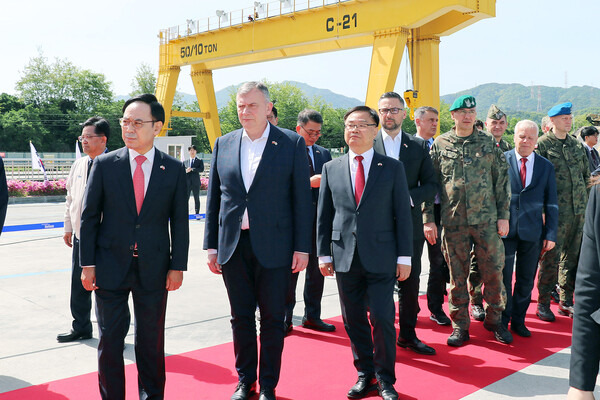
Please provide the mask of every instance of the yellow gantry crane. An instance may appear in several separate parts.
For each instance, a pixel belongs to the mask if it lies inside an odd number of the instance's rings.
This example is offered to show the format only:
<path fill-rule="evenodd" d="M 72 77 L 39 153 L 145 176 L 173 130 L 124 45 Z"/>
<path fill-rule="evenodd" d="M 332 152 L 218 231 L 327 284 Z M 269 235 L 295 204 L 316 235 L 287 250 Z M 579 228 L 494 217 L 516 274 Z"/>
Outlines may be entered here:
<path fill-rule="evenodd" d="M 495 16 L 495 0 L 279 0 L 268 3 L 254 2 L 254 7 L 234 12 L 216 11 L 217 16 L 203 21 L 188 20 L 186 25 L 162 30 L 160 34 L 160 61 L 156 95 L 167 111 L 165 126 L 160 134 L 165 136 L 171 116 L 203 117 L 211 147 L 221 133 L 212 75 L 212 71 L 216 69 L 319 53 L 373 46 L 365 104 L 376 109 L 378 97 L 383 93 L 393 90 L 404 51 L 407 46 L 412 74 L 414 91 L 405 96 L 409 100 L 407 105 L 413 109 L 419 105 L 429 105 L 439 109 L 439 37 L 449 35 L 481 19 Z M 191 65 L 191 76 L 201 112 L 195 113 L 171 110 L 181 66 Z"/>

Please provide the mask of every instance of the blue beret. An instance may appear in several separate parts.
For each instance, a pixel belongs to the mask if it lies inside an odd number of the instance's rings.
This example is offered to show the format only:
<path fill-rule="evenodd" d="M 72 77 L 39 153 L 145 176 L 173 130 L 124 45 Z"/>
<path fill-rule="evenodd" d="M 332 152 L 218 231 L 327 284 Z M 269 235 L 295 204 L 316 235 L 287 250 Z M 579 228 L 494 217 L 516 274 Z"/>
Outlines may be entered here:
<path fill-rule="evenodd" d="M 548 111 L 548 115 L 549 117 L 553 117 L 561 115 L 566 115 L 571 114 L 572 103 L 571 102 L 567 102 L 565 103 L 559 104 L 553 107 Z"/>
<path fill-rule="evenodd" d="M 466 108 L 475 108 L 476 106 L 476 102 L 474 97 L 469 95 L 463 95 L 455 100 L 449 109 L 449 111 L 453 111 L 457 109 Z"/>

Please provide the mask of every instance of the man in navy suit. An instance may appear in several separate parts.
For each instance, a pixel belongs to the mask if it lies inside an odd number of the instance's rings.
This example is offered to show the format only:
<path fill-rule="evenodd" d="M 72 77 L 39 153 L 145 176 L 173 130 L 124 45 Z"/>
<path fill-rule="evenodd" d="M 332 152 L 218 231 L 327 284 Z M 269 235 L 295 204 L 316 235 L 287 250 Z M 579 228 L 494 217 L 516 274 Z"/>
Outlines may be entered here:
<path fill-rule="evenodd" d="M 135 350 L 138 373 L 138 387 L 140 399 L 163 399 L 166 376 L 164 356 L 164 327 L 168 291 L 177 290 L 182 284 L 183 272 L 187 267 L 189 239 L 185 170 L 181 162 L 156 149 L 153 144 L 154 137 L 159 134 L 164 122 L 164 109 L 153 94 L 145 94 L 126 100 L 123 109 L 123 116 L 120 120 L 125 147 L 97 157 L 94 161 L 85 193 L 81 224 L 80 251 L 82 270 L 82 284 L 88 290 L 96 290 L 96 311 L 99 329 L 98 360 L 100 393 L 103 399 L 125 399 L 125 376 L 123 356 L 124 339 L 129 327 L 130 315 L 127 298 L 132 294 L 135 317 Z"/>
<path fill-rule="evenodd" d="M 200 201 L 199 197 L 201 185 L 200 175 L 204 170 L 204 161 L 196 157 L 197 153 L 197 149 L 195 145 L 191 145 L 188 149 L 191 158 L 183 163 L 186 168 L 187 189 L 188 197 L 191 191 L 193 194 L 195 206 L 195 214 L 199 214 L 200 210 Z"/>
<path fill-rule="evenodd" d="M 231 400 L 246 399 L 255 392 L 258 361 L 255 314 L 257 304 L 260 311 L 260 370 L 258 376 L 260 387 L 260 400 L 275 400 L 275 388 L 279 379 L 284 338 L 285 301 L 290 282 L 290 272 L 297 273 L 306 268 L 311 248 L 312 218 L 305 218 L 312 213 L 308 166 L 304 138 L 292 132 L 284 132 L 267 122 L 267 116 L 272 108 L 267 87 L 260 82 L 248 82 L 240 86 L 236 97 L 238 116 L 243 128 L 218 138 L 214 144 L 207 199 L 204 249 L 208 249 L 208 266 L 213 273 L 222 274 L 231 307 L 234 350 L 239 381 Z"/>
<path fill-rule="evenodd" d="M 402 131 L 402 124 L 406 116 L 403 98 L 395 92 L 386 92 L 380 98 L 378 104 L 381 129 L 375 138 L 373 147 L 376 152 L 399 160 L 403 163 L 411 200 L 411 211 L 413 231 L 413 247 L 411 263 L 411 272 L 409 278 L 402 282 L 398 282 L 399 294 L 399 320 L 400 332 L 398 336 L 397 345 L 423 355 L 435 355 L 435 349 L 420 341 L 417 337 L 415 329 L 419 310 L 418 298 L 421 267 L 421 259 L 423 247 L 423 223 L 421 207 L 423 202 L 433 200 L 438 190 L 432 162 L 429 153 L 429 147 L 426 142 Z"/>
<path fill-rule="evenodd" d="M 507 298 L 506 307 L 502 314 L 502 322 L 506 328 L 511 322 L 511 330 L 520 336 L 528 338 L 531 334 L 524 324 L 526 312 L 529 306 L 540 252 L 544 253 L 554 248 L 557 236 L 558 214 L 557 194 L 554 167 L 547 159 L 533 152 L 537 143 L 538 125 L 531 120 L 523 120 L 516 123 L 514 137 L 515 149 L 505 152 L 511 186 L 509 233 L 503 240 L 505 249 L 505 266 L 503 272 L 503 280 L 506 290 Z M 512 285 L 514 263 L 516 254 L 515 280 L 514 289 Z"/>
<path fill-rule="evenodd" d="M 321 134 L 323 119 L 320 113 L 314 110 L 305 109 L 298 114 L 296 132 L 304 138 L 306 145 L 307 159 L 310 172 L 310 184 L 312 195 L 312 213 L 305 217 L 313 220 L 313 234 L 312 247 L 306 272 L 303 295 L 305 306 L 305 310 L 302 322 L 303 327 L 319 331 L 330 332 L 335 331 L 335 326 L 324 322 L 321 318 L 321 302 L 324 286 L 324 276 L 320 273 L 316 251 L 316 218 L 317 204 L 323 164 L 331 160 L 331 154 L 328 150 L 316 144 Z M 296 301 L 296 289 L 299 274 L 292 274 L 292 279 L 286 302 L 286 317 L 285 324 L 287 334 L 293 330 L 292 320 L 293 311 Z"/>
<path fill-rule="evenodd" d="M 7 210 L 8 202 L 8 190 L 6 177 L 5 172 L 4 164 L 2 159 L 0 156 L 0 235 L 1 235 L 3 228 L 5 220 Z"/>
<path fill-rule="evenodd" d="M 323 275 L 332 276 L 335 271 L 345 329 L 350 339 L 358 380 L 347 394 L 348 399 L 364 398 L 377 387 L 381 396 L 387 400 L 397 399 L 398 395 L 393 385 L 395 381 L 396 335 L 394 324 L 395 310 L 393 296 L 396 280 L 405 281 L 411 273 L 411 257 L 413 248 L 410 200 L 403 163 L 373 151 L 373 141 L 377 133 L 379 118 L 378 113 L 366 106 L 357 106 L 345 113 L 345 140 L 349 147 L 349 153 L 324 165 L 322 175 L 318 205 L 317 242 L 320 268 Z"/>

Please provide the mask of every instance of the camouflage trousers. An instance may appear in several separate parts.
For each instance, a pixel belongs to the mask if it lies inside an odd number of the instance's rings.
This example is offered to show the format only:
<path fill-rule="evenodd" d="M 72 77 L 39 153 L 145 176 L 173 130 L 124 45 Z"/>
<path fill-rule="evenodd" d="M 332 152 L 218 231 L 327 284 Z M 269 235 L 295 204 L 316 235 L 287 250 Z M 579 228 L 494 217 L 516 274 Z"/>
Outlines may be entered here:
<path fill-rule="evenodd" d="M 476 255 L 474 250 L 472 250 L 470 256 L 470 270 L 468 278 L 469 288 L 470 303 L 474 305 L 483 305 L 482 294 L 482 283 L 481 276 L 479 272 Z"/>
<path fill-rule="evenodd" d="M 561 215 L 559 217 L 559 223 L 557 233 L 557 242 L 554 248 L 550 251 L 543 254 L 540 259 L 537 285 L 539 294 L 538 297 L 538 304 L 550 304 L 550 294 L 557 282 L 561 288 L 560 301 L 572 301 L 578 261 L 582 238 L 585 215 Z"/>
<path fill-rule="evenodd" d="M 483 296 L 487 304 L 486 309 L 486 323 L 493 325 L 501 323 L 501 315 L 506 303 L 506 293 L 503 282 L 502 272 L 504 265 L 505 259 L 503 242 L 497 232 L 496 223 L 444 228 L 442 234 L 442 243 L 445 257 L 450 271 L 449 309 L 453 327 L 468 330 L 470 323 L 470 319 L 468 311 L 469 295 L 467 287 L 467 283 L 470 267 L 470 258 L 471 248 L 475 253 L 478 261 L 479 271 L 484 285 Z"/>

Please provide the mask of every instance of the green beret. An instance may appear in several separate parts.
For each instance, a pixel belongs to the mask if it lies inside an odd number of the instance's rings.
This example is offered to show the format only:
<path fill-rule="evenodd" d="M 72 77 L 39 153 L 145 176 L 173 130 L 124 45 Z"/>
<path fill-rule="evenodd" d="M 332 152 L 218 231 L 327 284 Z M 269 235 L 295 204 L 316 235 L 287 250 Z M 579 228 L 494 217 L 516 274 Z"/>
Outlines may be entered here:
<path fill-rule="evenodd" d="M 600 126 L 600 114 L 588 114 L 586 117 L 586 119 L 591 125 L 596 126 Z"/>
<path fill-rule="evenodd" d="M 506 117 L 506 114 L 496 106 L 497 105 L 492 104 L 489 109 L 487 114 L 487 118 L 489 119 L 498 120 L 502 119 L 502 117 Z"/>
<path fill-rule="evenodd" d="M 451 106 L 449 110 L 449 111 L 453 111 L 458 109 L 467 108 L 475 108 L 476 106 L 476 101 L 474 97 L 469 95 L 465 95 L 456 99 Z"/>

